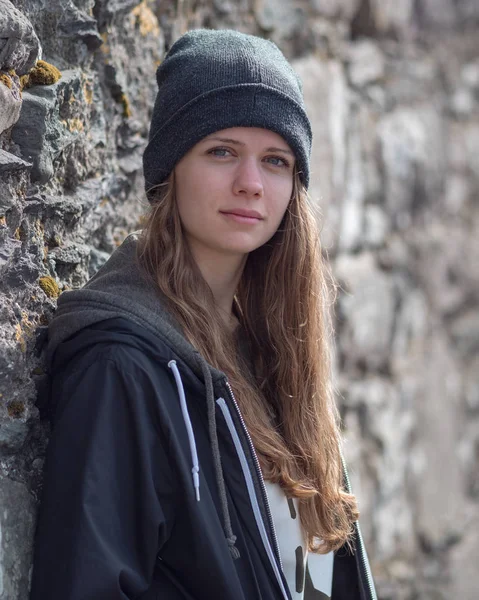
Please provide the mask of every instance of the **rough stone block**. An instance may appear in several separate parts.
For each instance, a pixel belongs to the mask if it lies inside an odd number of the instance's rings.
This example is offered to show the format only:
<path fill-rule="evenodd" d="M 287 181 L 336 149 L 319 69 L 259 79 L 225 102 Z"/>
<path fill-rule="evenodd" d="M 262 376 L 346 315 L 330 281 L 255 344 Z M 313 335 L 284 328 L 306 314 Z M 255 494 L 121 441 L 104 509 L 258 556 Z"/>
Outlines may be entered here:
<path fill-rule="evenodd" d="M 343 64 L 336 60 L 327 60 L 317 57 L 310 56 L 295 61 L 294 66 L 302 80 L 305 101 L 314 132 L 311 162 L 311 180 L 310 193 L 315 202 L 320 205 L 324 218 L 323 242 L 329 247 L 336 243 L 340 220 L 340 203 L 344 191 L 347 151 L 347 125 L 350 106 L 350 100 Z"/>
<path fill-rule="evenodd" d="M 413 209 L 437 203 L 437 199 L 443 188 L 446 163 L 446 153 L 445 132 L 438 113 L 434 107 L 425 104 L 420 107 L 408 107 L 400 108 L 385 115 L 378 123 L 377 132 L 385 182 L 384 197 L 386 206 L 394 225 L 400 229 L 406 229 L 410 224 L 411 213 Z"/>
<path fill-rule="evenodd" d="M 348 57 L 349 65 L 348 72 L 351 83 L 355 86 L 360 87 L 373 83 L 379 80 L 384 76 L 385 62 L 383 54 L 375 43 L 370 40 L 362 40 L 350 45 L 348 53 Z"/>
<path fill-rule="evenodd" d="M 41 45 L 30 21 L 24 14 L 14 7 L 12 3 L 8 0 L 0 0 L 0 31 L 2 32 L 0 42 L 0 69 L 14 69 L 18 75 L 25 74 L 35 63 L 38 58 L 41 57 Z"/>
<path fill-rule="evenodd" d="M 344 286 L 346 291 L 340 298 L 341 322 L 341 330 L 340 347 L 346 363 L 345 368 L 364 367 L 370 370 L 383 369 L 387 363 L 393 331 L 395 308 L 394 285 L 390 277 L 378 269 L 371 254 L 363 253 L 355 256 L 342 255 L 336 260 L 335 267 L 336 275 Z"/>
<path fill-rule="evenodd" d="M 13 171 L 22 170 L 31 167 L 31 164 L 16 156 L 10 153 L 0 149 L 0 174 Z"/>
<path fill-rule="evenodd" d="M 361 0 L 311 0 L 311 5 L 318 14 L 328 18 L 338 18 L 348 20 L 352 19 L 358 10 L 361 2 Z"/>
<path fill-rule="evenodd" d="M 54 161 L 65 148 L 74 141 L 81 127 L 80 123 L 63 123 L 61 117 L 61 110 L 63 105 L 74 92 L 81 88 L 81 79 L 78 71 L 65 71 L 61 79 L 55 84 L 48 86 L 35 86 L 23 94 L 23 104 L 20 117 L 12 132 L 12 139 L 20 147 L 23 158 L 33 163 L 31 178 L 33 182 L 46 183 L 54 174 Z"/>
<path fill-rule="evenodd" d="M 31 572 L 32 545 L 35 523 L 35 502 L 25 486 L 19 482 L 6 478 L 0 480 L 0 600 L 26 600 L 28 596 Z"/>
<path fill-rule="evenodd" d="M 98 31 L 97 24 L 97 20 L 93 17 L 80 9 L 72 3 L 69 3 L 62 12 L 60 19 L 58 23 L 59 34 L 67 38 L 75 38 L 84 41 L 90 51 L 98 48 L 102 45 L 103 41 Z"/>
<path fill-rule="evenodd" d="M 16 79 L 7 75 L 5 76 L 9 78 L 11 83 L 9 87 L 0 80 L 0 134 L 4 131 L 9 128 L 17 122 L 20 114 L 22 103 L 21 96 Z"/>

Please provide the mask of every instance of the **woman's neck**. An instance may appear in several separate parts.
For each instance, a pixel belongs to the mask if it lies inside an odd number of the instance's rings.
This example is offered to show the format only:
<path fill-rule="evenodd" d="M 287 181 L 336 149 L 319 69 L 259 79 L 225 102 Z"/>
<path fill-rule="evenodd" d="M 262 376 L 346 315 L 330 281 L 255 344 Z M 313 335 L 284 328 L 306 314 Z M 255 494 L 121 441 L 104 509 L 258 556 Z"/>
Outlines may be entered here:
<path fill-rule="evenodd" d="M 224 321 L 227 327 L 233 331 L 238 324 L 238 320 L 233 311 L 233 301 L 244 267 L 246 261 L 247 255 L 222 254 L 202 248 L 201 252 L 192 248 L 193 257 L 203 277 L 212 291 L 215 302 L 219 310 L 224 317 Z"/>

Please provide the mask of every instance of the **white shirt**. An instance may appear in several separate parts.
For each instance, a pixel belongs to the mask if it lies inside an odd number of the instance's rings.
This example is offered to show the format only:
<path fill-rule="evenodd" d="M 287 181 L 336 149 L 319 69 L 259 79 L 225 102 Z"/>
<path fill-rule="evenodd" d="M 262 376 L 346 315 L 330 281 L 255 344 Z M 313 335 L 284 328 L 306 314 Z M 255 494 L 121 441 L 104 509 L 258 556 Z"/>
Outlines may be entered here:
<path fill-rule="evenodd" d="M 265 481 L 266 490 L 276 533 L 284 573 L 293 600 L 304 600 L 311 595 L 316 599 L 320 598 L 327 600 L 331 598 L 334 552 L 323 555 L 308 553 L 304 534 L 300 523 L 297 499 L 287 499 L 283 491 L 279 485 Z"/>

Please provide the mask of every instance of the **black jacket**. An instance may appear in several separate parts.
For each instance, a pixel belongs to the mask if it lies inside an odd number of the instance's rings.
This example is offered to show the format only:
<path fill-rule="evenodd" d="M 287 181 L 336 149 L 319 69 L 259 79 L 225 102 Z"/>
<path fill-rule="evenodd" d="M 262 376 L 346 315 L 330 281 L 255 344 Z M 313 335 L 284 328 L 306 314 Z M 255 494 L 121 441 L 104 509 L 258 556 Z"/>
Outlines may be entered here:
<path fill-rule="evenodd" d="M 271 600 L 291 598 L 283 575 L 261 475 L 252 445 L 225 375 L 206 365 L 183 337 L 137 271 L 134 261 L 135 236 L 125 242 L 83 290 L 62 295 L 51 330 L 48 355 L 53 429 L 46 460 L 44 493 L 38 520 L 30 600 L 194 600 L 223 598 L 229 600 Z M 333 600 L 368 600 L 376 598 L 367 560 L 358 529 L 355 555 L 341 549 L 334 558 Z M 225 485 L 222 496 L 214 463 L 206 398 L 213 393 L 216 409 L 216 431 Z M 225 519 L 225 501 L 235 549 L 231 551 Z M 195 452 L 199 469 L 199 489 L 195 489 Z"/>

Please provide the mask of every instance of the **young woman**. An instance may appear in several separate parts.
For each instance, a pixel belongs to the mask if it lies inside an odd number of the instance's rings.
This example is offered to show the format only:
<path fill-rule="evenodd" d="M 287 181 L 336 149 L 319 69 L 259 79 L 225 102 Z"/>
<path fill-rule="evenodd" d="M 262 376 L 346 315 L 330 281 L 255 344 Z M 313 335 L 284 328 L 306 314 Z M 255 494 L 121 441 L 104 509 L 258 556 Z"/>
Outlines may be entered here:
<path fill-rule="evenodd" d="M 299 599 L 370 600 L 376 596 L 358 526 L 356 505 L 341 460 L 337 412 L 331 392 L 325 280 L 315 222 L 307 201 L 311 132 L 298 79 L 278 48 L 269 41 L 231 31 L 198 30 L 186 34 L 175 43 L 157 72 L 159 90 L 143 167 L 151 209 L 143 230 L 130 236 L 83 289 L 62 294 L 50 328 L 48 354 L 54 422 L 46 463 L 44 493 L 37 530 L 31 600 L 194 600 L 207 599 L 248 600 Z"/>

